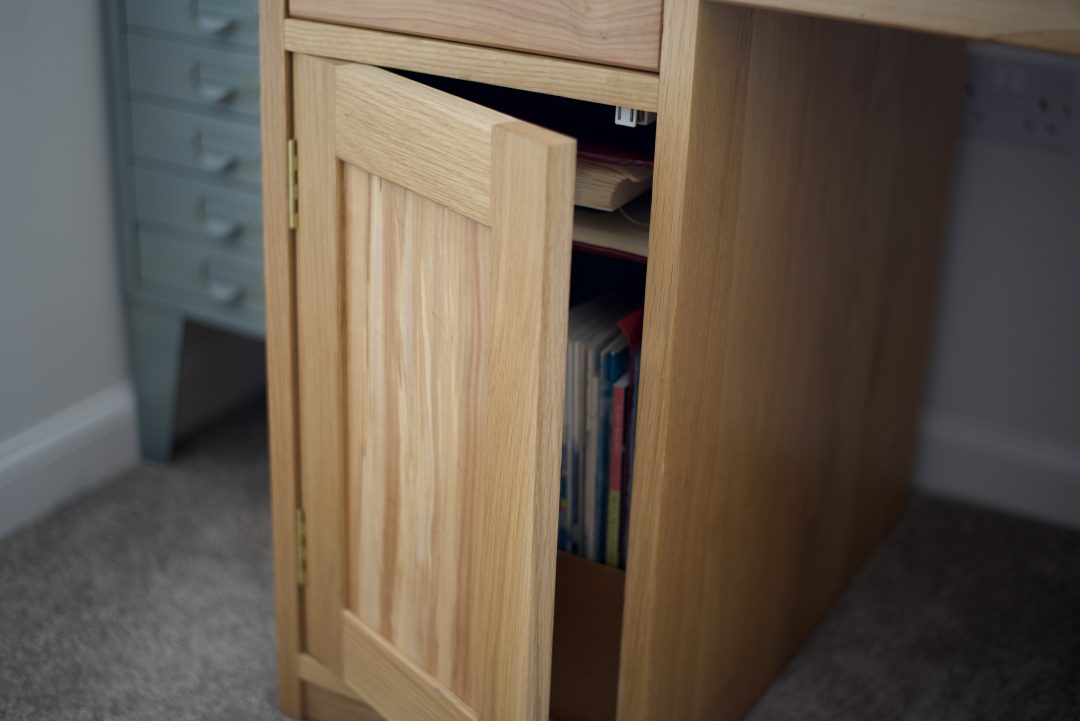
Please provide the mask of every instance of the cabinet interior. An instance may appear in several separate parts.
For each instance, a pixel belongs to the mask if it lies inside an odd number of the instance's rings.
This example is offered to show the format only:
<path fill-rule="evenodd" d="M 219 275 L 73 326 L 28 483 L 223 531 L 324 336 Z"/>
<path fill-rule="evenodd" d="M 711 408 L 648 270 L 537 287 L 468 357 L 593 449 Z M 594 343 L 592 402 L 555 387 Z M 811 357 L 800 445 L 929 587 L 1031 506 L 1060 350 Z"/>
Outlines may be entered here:
<path fill-rule="evenodd" d="M 403 76 L 530 123 L 535 124 L 577 139 L 579 160 L 618 157 L 629 163 L 651 164 L 655 153 L 656 123 L 628 127 L 615 124 L 615 106 L 472 82 L 404 71 L 395 71 Z M 628 201 L 618 210 L 608 211 L 576 206 L 574 216 L 574 248 L 580 251 L 612 256 L 643 263 L 648 256 L 648 228 L 652 192 L 648 191 Z"/>
<path fill-rule="evenodd" d="M 393 71 L 403 76 L 514 117 L 576 138 L 580 142 L 633 151 L 649 159 L 654 155 L 656 134 L 654 124 L 631 127 L 614 124 L 614 107 L 610 105 L 510 88 L 407 71 Z"/>
<path fill-rule="evenodd" d="M 557 560 L 551 684 L 551 717 L 560 721 L 609 721 L 615 718 L 623 608 L 625 573 L 623 569 L 603 565 L 560 550 Z M 576 247 L 572 256 L 570 307 L 603 295 L 615 293 L 628 297 L 634 305 L 644 305 L 646 267 L 643 262 L 601 255 Z"/>

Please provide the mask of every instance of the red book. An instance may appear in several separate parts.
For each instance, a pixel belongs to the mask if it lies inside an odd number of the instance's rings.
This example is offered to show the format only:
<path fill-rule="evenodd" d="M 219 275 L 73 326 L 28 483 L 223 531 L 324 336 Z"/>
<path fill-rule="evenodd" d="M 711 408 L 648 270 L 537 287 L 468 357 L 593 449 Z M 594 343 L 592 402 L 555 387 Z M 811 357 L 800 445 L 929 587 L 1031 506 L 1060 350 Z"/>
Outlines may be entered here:
<path fill-rule="evenodd" d="M 631 380 L 630 374 L 626 373 L 613 384 L 612 395 L 610 446 L 608 509 L 605 550 L 605 564 L 616 568 L 619 564 L 622 511 L 623 465 L 625 442 L 625 423 L 628 391 Z"/>

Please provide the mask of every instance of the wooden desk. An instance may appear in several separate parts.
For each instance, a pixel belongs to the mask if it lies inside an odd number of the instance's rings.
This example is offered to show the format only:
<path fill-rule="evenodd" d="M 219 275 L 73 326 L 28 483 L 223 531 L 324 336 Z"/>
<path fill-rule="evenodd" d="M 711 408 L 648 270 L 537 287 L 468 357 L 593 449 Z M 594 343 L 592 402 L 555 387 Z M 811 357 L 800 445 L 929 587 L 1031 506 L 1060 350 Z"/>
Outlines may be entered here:
<path fill-rule="evenodd" d="M 559 137 L 373 67 L 396 68 L 657 111 L 658 127 L 630 549 L 624 585 L 612 582 L 612 613 L 622 613 L 621 651 L 608 715 L 621 721 L 738 719 L 813 628 L 903 507 L 921 391 L 963 72 L 963 35 L 1075 51 L 1079 11 L 1069 0 L 1014 3 L 761 0 L 757 9 L 696 0 L 666 0 L 657 69 L 626 46 L 626 37 L 661 30 L 649 2 L 632 2 L 635 21 L 606 36 L 580 3 L 467 1 L 458 15 L 443 0 L 410 0 L 399 7 L 376 0 L 294 0 L 305 18 L 287 17 L 284 0 L 262 0 L 262 106 L 271 435 L 281 703 L 286 714 L 317 719 L 414 719 L 542 720 L 548 712 L 554 590 L 570 574 L 556 573 L 554 533 L 569 261 L 572 148 Z M 503 26 L 517 11 L 525 28 L 550 23 L 524 53 Z M 292 186 L 299 194 L 299 220 L 291 230 Z M 297 175 L 285 149 L 297 139 Z M 774 10 L 834 16 L 832 21 Z M 452 241 L 460 251 L 435 254 Z"/>

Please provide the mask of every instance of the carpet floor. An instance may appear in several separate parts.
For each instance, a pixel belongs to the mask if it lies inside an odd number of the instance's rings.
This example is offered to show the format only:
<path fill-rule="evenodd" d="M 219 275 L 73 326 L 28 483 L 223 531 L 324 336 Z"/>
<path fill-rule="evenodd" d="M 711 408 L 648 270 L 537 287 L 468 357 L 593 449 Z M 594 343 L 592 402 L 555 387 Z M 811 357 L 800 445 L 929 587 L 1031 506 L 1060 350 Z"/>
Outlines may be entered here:
<path fill-rule="evenodd" d="M 259 409 L 248 409 L 185 446 L 172 466 L 144 465 L 0 542 L 0 719 L 7 721 L 195 721 L 276 721 L 275 660 L 265 422 Z M 961 505 L 915 496 L 900 523 L 801 650 L 752 709 L 747 721 L 943 720 L 1072 720 L 1080 718 L 1080 534 Z"/>

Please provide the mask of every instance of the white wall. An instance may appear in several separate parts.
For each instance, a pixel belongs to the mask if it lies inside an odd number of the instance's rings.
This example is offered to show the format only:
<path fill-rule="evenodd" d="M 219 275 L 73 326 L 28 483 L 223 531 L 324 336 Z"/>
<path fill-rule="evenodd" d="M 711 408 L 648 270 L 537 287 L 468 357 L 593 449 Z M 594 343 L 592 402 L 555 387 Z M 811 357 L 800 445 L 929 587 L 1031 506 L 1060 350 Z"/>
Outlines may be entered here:
<path fill-rule="evenodd" d="M 98 3 L 90 0 L 1 0 L 0 5 L 0 417 L 0 536 L 43 513 L 55 504 L 112 475 L 137 459 L 134 404 L 126 367 L 118 283 L 107 126 L 104 51 Z"/>
<path fill-rule="evenodd" d="M 932 491 L 1080 528 L 1080 148 L 1076 142 L 1071 154 L 1063 155 L 965 137 L 961 141 L 937 335 L 923 425 L 916 483 Z M 1080 59 L 1054 59 L 1080 69 Z"/>

